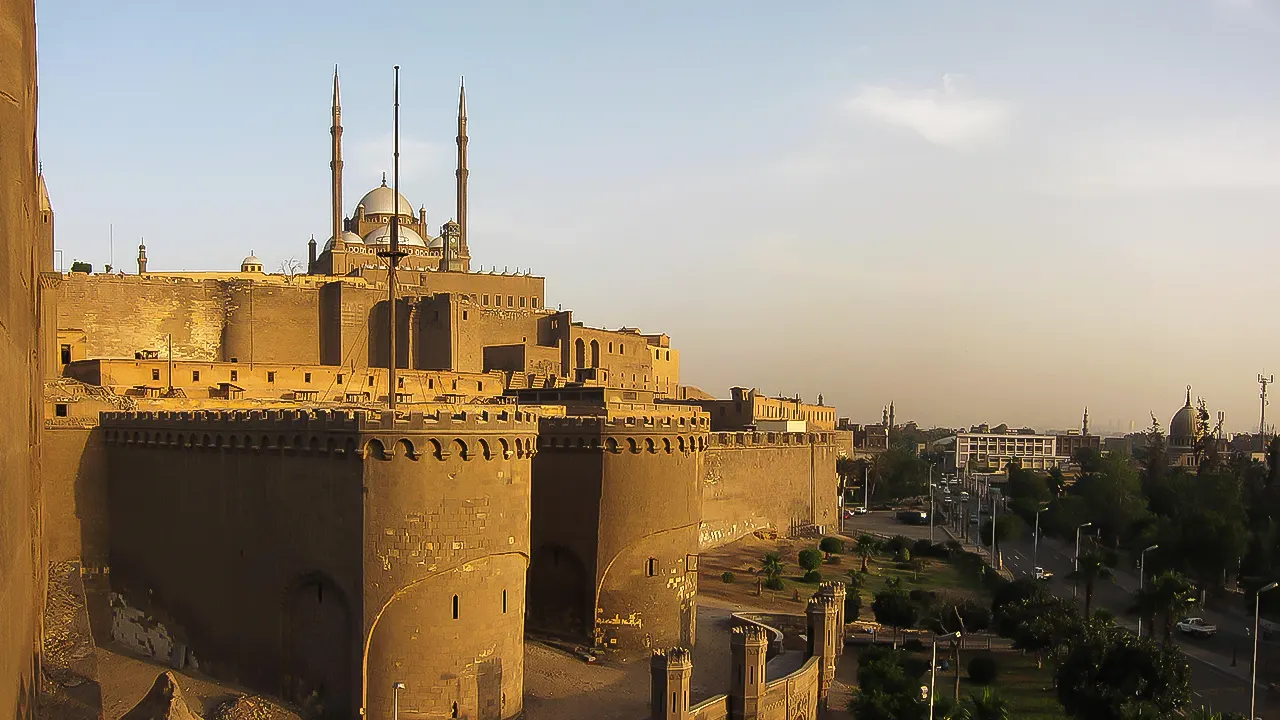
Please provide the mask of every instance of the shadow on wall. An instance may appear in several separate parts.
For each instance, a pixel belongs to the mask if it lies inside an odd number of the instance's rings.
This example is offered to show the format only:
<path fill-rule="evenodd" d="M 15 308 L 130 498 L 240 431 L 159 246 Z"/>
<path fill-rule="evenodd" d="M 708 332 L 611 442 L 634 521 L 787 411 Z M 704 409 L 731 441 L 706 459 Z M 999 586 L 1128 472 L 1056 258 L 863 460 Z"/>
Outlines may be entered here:
<path fill-rule="evenodd" d="M 529 570 L 528 605 L 527 621 L 530 629 L 569 637 L 587 642 L 591 635 L 589 621 L 592 616 L 591 609 L 594 599 L 585 564 L 570 548 L 550 545 L 541 547 L 533 553 Z"/>
<path fill-rule="evenodd" d="M 355 664 L 352 630 L 352 613 L 347 599 L 332 580 L 318 572 L 301 577 L 285 594 L 283 671 L 283 697 L 307 710 L 314 717 L 347 717 L 353 704 L 353 681 L 351 669 Z"/>

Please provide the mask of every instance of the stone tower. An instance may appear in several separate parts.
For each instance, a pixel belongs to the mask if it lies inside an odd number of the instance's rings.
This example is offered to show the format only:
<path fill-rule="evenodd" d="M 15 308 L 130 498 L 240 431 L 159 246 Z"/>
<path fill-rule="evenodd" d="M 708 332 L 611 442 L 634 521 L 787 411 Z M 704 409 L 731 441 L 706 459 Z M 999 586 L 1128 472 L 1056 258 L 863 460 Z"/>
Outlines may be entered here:
<path fill-rule="evenodd" d="M 651 720 L 685 720 L 690 717 L 690 685 L 692 670 L 691 656 L 688 650 L 678 647 L 663 651 L 655 651 L 651 659 Z"/>
<path fill-rule="evenodd" d="M 821 665 L 819 673 L 819 702 L 824 708 L 835 673 L 837 637 L 839 630 L 837 626 L 839 613 L 834 597 L 819 594 L 810 599 L 806 611 L 808 626 L 808 652 L 810 656 L 818 658 Z"/>
<path fill-rule="evenodd" d="M 345 249 L 345 243 L 343 239 L 342 192 L 342 171 L 343 167 L 341 138 L 342 134 L 338 67 L 335 64 L 332 95 L 331 152 L 331 235 L 334 248 L 340 250 Z M 314 266 L 314 258 L 310 264 Z"/>
<path fill-rule="evenodd" d="M 834 650 L 836 657 L 842 655 L 844 647 L 845 609 L 845 601 L 847 593 L 847 588 L 843 582 L 833 581 L 822 583 L 817 594 L 822 597 L 830 597 L 835 603 L 837 610 L 835 643 Z"/>
<path fill-rule="evenodd" d="M 768 637 L 762 628 L 755 626 L 733 627 L 731 638 L 731 673 L 729 699 L 730 720 L 753 720 L 759 717 L 760 703 L 766 688 L 766 670 Z"/>
<path fill-rule="evenodd" d="M 138 270 L 138 274 L 143 276 L 147 271 L 147 260 L 145 242 L 140 242 L 137 260 Z"/>

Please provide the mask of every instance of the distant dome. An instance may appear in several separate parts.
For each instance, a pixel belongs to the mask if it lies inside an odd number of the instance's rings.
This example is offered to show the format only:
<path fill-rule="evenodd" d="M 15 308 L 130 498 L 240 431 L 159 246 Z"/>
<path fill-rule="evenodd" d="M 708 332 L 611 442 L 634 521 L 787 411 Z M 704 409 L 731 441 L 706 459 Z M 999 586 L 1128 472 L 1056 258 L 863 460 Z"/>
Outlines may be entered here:
<path fill-rule="evenodd" d="M 1192 406 L 1190 388 L 1188 388 L 1185 404 L 1173 417 L 1170 422 L 1168 435 L 1170 443 L 1174 445 L 1190 446 L 1198 439 L 1197 418 L 1197 409 Z"/>
<path fill-rule="evenodd" d="M 241 272 L 263 272 L 263 266 L 260 260 L 252 254 L 242 259 Z"/>
<path fill-rule="evenodd" d="M 425 248 L 429 247 L 420 235 L 407 226 L 400 225 L 398 229 L 398 240 L 401 245 Z M 391 240 L 390 235 L 390 224 L 373 229 L 364 236 L 363 242 L 368 245 L 389 245 Z"/>
<path fill-rule="evenodd" d="M 393 213 L 393 198 L 396 194 L 394 190 L 386 185 L 384 180 L 383 185 L 370 191 L 357 204 L 363 206 L 365 215 L 389 215 Z M 399 195 L 399 215 L 411 218 L 415 217 L 412 205 L 404 196 Z"/>
<path fill-rule="evenodd" d="M 363 245 L 364 243 L 360 236 L 353 232 L 349 231 L 344 231 L 342 234 L 342 240 L 348 245 Z M 334 244 L 334 238 L 330 238 L 324 246 L 323 251 L 330 251 Z"/>

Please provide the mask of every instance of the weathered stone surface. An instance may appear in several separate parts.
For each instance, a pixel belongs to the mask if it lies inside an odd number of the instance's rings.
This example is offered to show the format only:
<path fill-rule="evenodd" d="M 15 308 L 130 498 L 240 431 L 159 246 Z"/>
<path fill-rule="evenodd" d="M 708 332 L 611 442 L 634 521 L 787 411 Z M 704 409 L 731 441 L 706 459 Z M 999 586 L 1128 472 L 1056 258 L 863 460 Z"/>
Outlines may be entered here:
<path fill-rule="evenodd" d="M 148 694 L 132 709 L 121 718 L 121 720 L 203 720 L 200 716 L 189 708 L 181 690 L 174 677 L 169 671 L 159 675 Z"/>

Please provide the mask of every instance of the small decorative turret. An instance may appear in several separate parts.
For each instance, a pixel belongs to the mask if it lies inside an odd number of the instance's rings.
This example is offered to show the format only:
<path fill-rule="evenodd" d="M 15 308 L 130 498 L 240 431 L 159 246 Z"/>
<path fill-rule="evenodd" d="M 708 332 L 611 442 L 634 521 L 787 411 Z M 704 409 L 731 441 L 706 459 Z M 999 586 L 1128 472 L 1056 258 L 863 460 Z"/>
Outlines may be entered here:
<path fill-rule="evenodd" d="M 844 632 L 846 620 L 845 615 L 845 603 L 847 592 L 846 584 L 835 580 L 821 583 L 818 593 L 819 596 L 832 598 L 837 607 L 835 652 L 836 656 L 842 655 L 844 647 Z"/>
<path fill-rule="evenodd" d="M 815 594 L 809 601 L 806 611 L 808 623 L 808 649 L 810 657 L 819 657 L 821 668 L 819 676 L 819 703 L 824 707 L 834 678 L 836 661 L 836 642 L 838 615 L 839 611 L 834 597 Z"/>
<path fill-rule="evenodd" d="M 729 701 L 730 720 L 754 720 L 759 717 L 760 702 L 764 695 L 766 686 L 766 670 L 768 643 L 768 636 L 762 628 L 755 626 L 741 626 L 733 628 L 731 636 L 731 671 Z"/>
<path fill-rule="evenodd" d="M 147 259 L 145 241 L 141 240 L 139 247 L 139 251 L 137 259 L 138 269 L 138 274 L 141 275 L 147 273 Z"/>
<path fill-rule="evenodd" d="M 655 651 L 651 659 L 651 720 L 686 720 L 691 717 L 690 710 L 690 686 L 692 671 L 691 653 L 685 648 L 675 647 L 664 651 Z"/>

